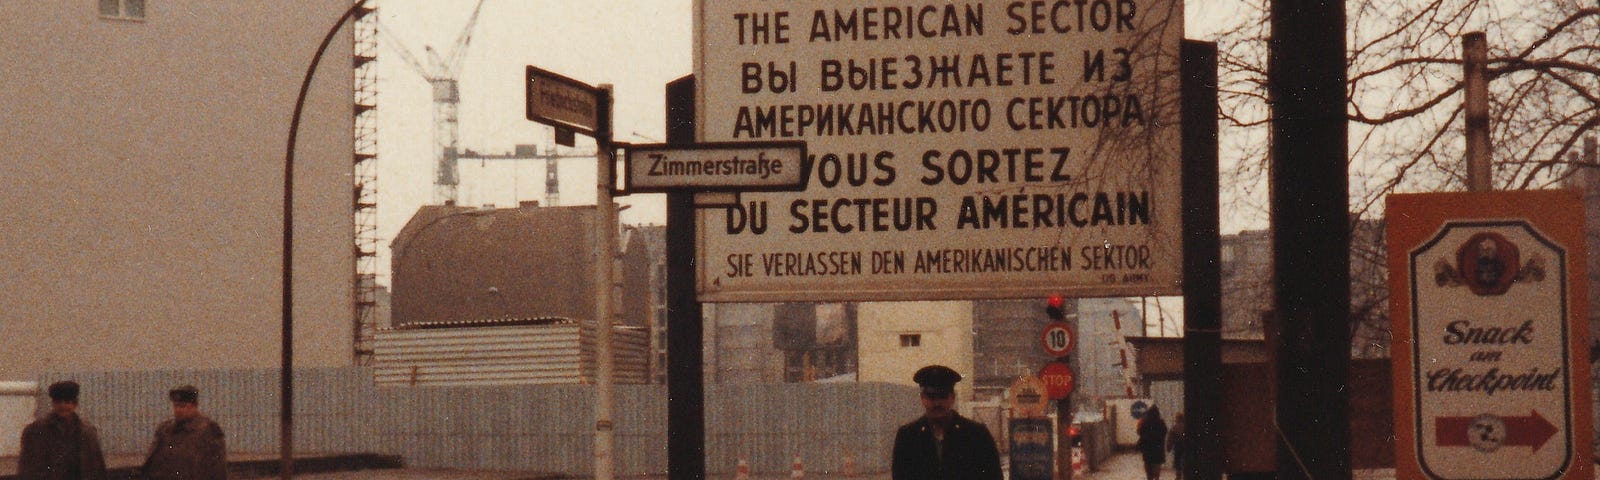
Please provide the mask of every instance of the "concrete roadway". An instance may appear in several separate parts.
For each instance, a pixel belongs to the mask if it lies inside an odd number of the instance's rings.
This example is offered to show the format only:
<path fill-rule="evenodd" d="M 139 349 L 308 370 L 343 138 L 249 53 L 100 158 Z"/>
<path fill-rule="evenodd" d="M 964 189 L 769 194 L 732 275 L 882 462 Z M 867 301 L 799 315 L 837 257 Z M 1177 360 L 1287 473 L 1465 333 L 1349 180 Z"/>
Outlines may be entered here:
<path fill-rule="evenodd" d="M 543 480 L 569 477 L 554 476 L 532 472 L 407 468 L 342 471 L 323 473 L 297 474 L 294 478 L 310 480 Z M 1073 480 L 1145 480 L 1141 459 L 1134 452 L 1122 452 L 1113 456 L 1096 470 L 1075 476 Z M 804 478 L 815 480 L 890 480 L 889 473 L 849 476 L 808 473 Z M 1393 470 L 1354 471 L 1353 478 L 1357 480 L 1394 480 Z M 15 473 L 15 458 L 0 458 L 0 480 Z M 112 467 L 137 465 L 142 458 L 127 456 L 107 458 Z M 752 475 L 749 480 L 779 480 L 792 478 L 787 474 Z M 265 455 L 235 455 L 230 455 L 230 460 L 262 460 L 276 457 Z M 650 476 L 618 477 L 628 480 L 666 480 L 664 475 Z M 1163 468 L 1160 480 L 1175 480 L 1170 463 Z M 732 475 L 711 475 L 710 480 L 738 480 Z"/>

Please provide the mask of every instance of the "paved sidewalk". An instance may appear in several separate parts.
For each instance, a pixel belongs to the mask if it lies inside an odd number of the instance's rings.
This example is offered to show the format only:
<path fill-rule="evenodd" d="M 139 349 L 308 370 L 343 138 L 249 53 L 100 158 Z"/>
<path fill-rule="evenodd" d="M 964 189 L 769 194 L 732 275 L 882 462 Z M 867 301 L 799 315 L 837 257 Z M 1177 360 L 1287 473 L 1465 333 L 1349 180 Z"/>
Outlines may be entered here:
<path fill-rule="evenodd" d="M 1137 452 L 1121 452 L 1114 455 L 1104 463 L 1095 471 L 1076 476 L 1073 480 L 1146 480 L 1143 469 L 1142 460 Z M 1356 470 L 1352 472 L 1352 480 L 1395 480 L 1394 468 L 1380 469 Z M 1175 480 L 1175 474 L 1170 461 L 1163 466 L 1160 476 L 1160 480 Z"/>
<path fill-rule="evenodd" d="M 1074 480 L 1146 480 L 1141 457 L 1137 452 L 1119 452 L 1110 457 L 1095 470 L 1074 476 Z M 1161 475 L 1161 480 L 1173 480 L 1174 472 L 1170 463 L 1164 465 Z"/>
<path fill-rule="evenodd" d="M 389 469 L 322 473 L 318 474 L 296 475 L 296 479 L 319 480 L 539 480 L 565 478 L 589 478 L 543 475 L 533 472 L 483 471 L 431 469 Z M 865 474 L 849 477 L 831 474 L 816 474 L 806 473 L 804 480 L 890 480 L 889 473 L 873 474 Z M 750 476 L 748 480 L 788 480 L 792 478 L 787 474 L 760 474 Z M 618 476 L 624 480 L 664 480 L 666 475 L 652 476 Z M 708 475 L 708 480 L 736 480 L 733 474 Z"/>

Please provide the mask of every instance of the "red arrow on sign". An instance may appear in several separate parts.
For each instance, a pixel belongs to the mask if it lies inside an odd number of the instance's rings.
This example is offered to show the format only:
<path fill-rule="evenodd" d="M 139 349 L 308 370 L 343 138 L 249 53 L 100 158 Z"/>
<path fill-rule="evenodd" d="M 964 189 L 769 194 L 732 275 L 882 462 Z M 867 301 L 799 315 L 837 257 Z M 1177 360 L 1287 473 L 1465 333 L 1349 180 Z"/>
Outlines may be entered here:
<path fill-rule="evenodd" d="M 1530 415 L 1517 417 L 1503 417 L 1504 429 L 1504 446 L 1531 446 L 1535 453 L 1558 432 L 1557 428 L 1536 411 L 1530 410 Z M 1436 422 L 1436 443 L 1440 446 L 1470 446 L 1473 433 L 1470 428 L 1478 417 L 1437 417 Z"/>

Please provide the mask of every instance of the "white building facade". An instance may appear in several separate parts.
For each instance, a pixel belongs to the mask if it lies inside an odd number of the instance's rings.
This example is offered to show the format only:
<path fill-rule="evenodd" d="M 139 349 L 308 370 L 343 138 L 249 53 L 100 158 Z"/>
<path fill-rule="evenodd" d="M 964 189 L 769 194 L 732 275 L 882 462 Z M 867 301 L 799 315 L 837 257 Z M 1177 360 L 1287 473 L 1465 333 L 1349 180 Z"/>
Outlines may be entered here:
<path fill-rule="evenodd" d="M 349 4 L 346 0 L 263 2 L 81 0 L 64 2 L 0 2 L 0 52 L 7 52 L 0 98 L 0 174 L 8 184 L 0 193 L 5 216 L 0 238 L 0 325 L 12 340 L 0 353 L 0 379 L 26 379 L 45 371 L 129 370 L 268 367 L 279 365 L 285 144 L 298 89 L 316 46 Z M 352 363 L 352 37 L 348 26 L 335 37 L 310 87 L 296 145 L 293 296 L 297 366 L 338 366 Z"/>

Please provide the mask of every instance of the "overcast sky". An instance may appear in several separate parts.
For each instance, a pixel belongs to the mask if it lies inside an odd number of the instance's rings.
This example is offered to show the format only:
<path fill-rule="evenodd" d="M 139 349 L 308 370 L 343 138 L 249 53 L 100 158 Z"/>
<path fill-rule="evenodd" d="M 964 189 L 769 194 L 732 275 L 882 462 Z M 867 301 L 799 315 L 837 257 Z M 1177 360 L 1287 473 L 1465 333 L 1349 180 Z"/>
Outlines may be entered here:
<path fill-rule="evenodd" d="M 592 84 L 612 83 L 615 87 L 617 140 L 631 142 L 664 141 L 664 87 L 667 82 L 691 73 L 692 0 L 486 0 L 472 35 L 460 74 L 460 145 L 484 153 L 508 153 L 518 144 L 538 144 L 542 150 L 553 145 L 551 129 L 524 119 L 524 66 L 533 65 Z M 451 51 L 478 0 L 381 0 L 379 18 L 393 37 L 380 37 L 379 90 L 379 221 L 381 277 L 387 285 L 389 242 L 419 206 L 433 202 L 434 147 L 431 87 L 395 53 L 395 38 L 423 62 L 427 62 L 426 46 L 445 54 Z M 462 161 L 458 196 L 462 205 L 514 206 L 518 201 L 544 200 L 544 162 Z M 596 194 L 593 160 L 562 160 L 559 205 L 592 205 Z M 658 194 L 618 200 L 636 206 L 621 212 L 625 223 L 664 223 L 663 199 Z M 580 135 L 577 148 L 563 148 L 563 152 L 593 153 L 593 143 Z"/>
<path fill-rule="evenodd" d="M 693 71 L 692 0 L 486 0 L 460 71 L 460 143 L 463 148 L 489 153 L 507 153 L 518 144 L 538 144 L 542 150 L 552 145 L 551 129 L 525 120 L 522 81 L 526 65 L 533 65 L 592 84 L 610 83 L 615 86 L 617 140 L 629 142 L 664 141 L 664 85 Z M 452 49 L 478 0 L 380 0 L 380 19 L 392 37 L 379 37 L 379 219 L 381 283 L 388 284 L 389 242 L 419 206 L 433 202 L 434 149 L 431 86 L 396 54 L 395 38 L 423 62 L 427 62 L 426 46 L 446 55 Z M 522 200 L 544 200 L 544 162 L 462 161 L 459 197 L 461 204 L 511 206 Z M 560 205 L 593 205 L 595 196 L 593 161 L 573 159 L 560 164 Z M 1190 38 L 1205 38 L 1208 19 L 1228 15 L 1238 0 L 1192 0 L 1186 3 L 1186 30 Z M 664 203 L 659 194 L 618 199 L 633 206 L 620 214 L 624 223 L 664 223 Z M 568 152 L 593 152 L 593 144 L 580 135 L 578 147 Z"/>

